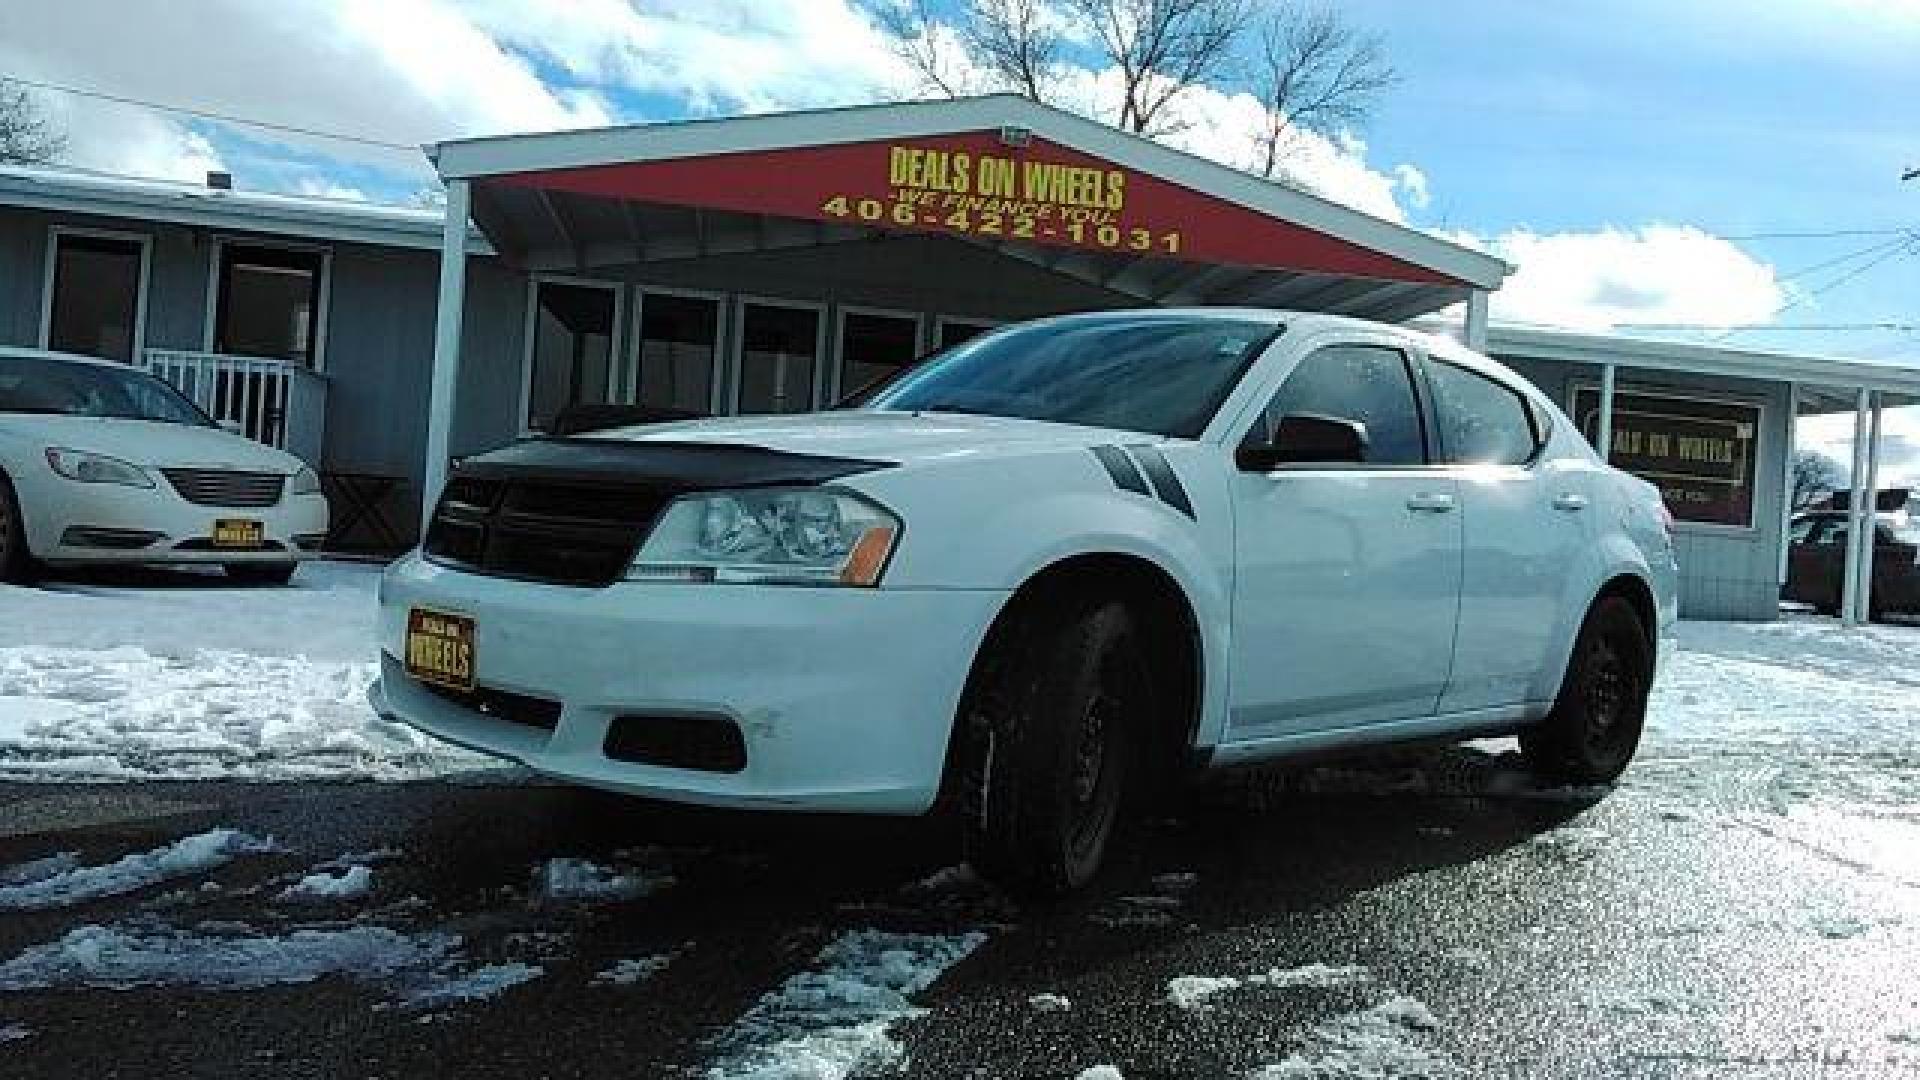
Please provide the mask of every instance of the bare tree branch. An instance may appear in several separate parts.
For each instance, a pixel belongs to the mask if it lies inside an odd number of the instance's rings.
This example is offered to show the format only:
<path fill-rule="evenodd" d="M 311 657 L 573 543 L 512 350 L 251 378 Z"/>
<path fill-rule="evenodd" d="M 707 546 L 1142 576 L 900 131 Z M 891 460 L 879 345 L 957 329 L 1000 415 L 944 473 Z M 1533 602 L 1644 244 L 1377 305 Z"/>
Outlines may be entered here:
<path fill-rule="evenodd" d="M 1122 98 L 1117 125 L 1134 133 L 1155 133 L 1165 122 L 1164 109 L 1190 87 L 1223 75 L 1252 9 L 1252 0 L 1071 0 L 1099 50 L 1120 73 Z"/>
<path fill-rule="evenodd" d="M 65 134 L 57 129 L 45 115 L 39 103 L 26 88 L 13 81 L 0 78 L 0 164 L 51 164 L 64 154 L 68 143 Z"/>
<path fill-rule="evenodd" d="M 1377 35 L 1357 32 L 1330 7 L 1286 3 L 1273 7 L 1262 26 L 1252 83 L 1266 110 L 1266 120 L 1256 138 L 1262 176 L 1273 177 L 1285 158 L 1293 132 L 1303 130 L 1327 134 L 1358 124 L 1368 116 L 1381 93 L 1400 81 Z"/>
<path fill-rule="evenodd" d="M 930 0 L 894 0 L 875 5 L 873 11 L 877 26 L 889 38 L 893 52 L 913 70 L 923 89 L 951 98 L 961 96 L 964 92 L 942 43 L 944 27 L 934 13 Z"/>
<path fill-rule="evenodd" d="M 1065 42 L 1064 29 L 1045 0 L 973 0 L 959 32 L 976 62 L 988 70 L 997 81 L 1036 101 L 1047 101 Z"/>

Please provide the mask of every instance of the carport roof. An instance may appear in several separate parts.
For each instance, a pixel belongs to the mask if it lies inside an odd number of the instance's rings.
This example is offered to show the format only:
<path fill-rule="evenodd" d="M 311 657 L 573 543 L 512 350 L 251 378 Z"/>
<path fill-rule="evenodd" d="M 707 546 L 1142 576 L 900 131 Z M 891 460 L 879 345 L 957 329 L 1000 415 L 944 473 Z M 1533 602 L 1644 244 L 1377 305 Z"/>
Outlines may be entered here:
<path fill-rule="evenodd" d="M 906 233 L 933 234 L 984 247 L 1147 303 L 1221 303 L 1298 307 L 1391 320 L 1411 318 L 1499 285 L 1509 267 L 1491 256 L 1021 97 L 995 96 L 452 141 L 427 148 L 443 179 L 471 182 L 473 220 L 505 256 L 532 269 L 585 269 L 735 251 L 814 246 Z M 945 218 L 971 200 L 1041 208 L 1017 235 L 989 234 L 978 219 Z M 902 153 L 933 159 L 927 175 L 900 173 Z M 1046 188 L 1044 170 L 1065 171 L 1069 185 Z M 1067 216 L 1090 210 L 1097 216 L 1075 231 Z M 852 215 L 861 206 L 888 208 L 883 216 Z"/>

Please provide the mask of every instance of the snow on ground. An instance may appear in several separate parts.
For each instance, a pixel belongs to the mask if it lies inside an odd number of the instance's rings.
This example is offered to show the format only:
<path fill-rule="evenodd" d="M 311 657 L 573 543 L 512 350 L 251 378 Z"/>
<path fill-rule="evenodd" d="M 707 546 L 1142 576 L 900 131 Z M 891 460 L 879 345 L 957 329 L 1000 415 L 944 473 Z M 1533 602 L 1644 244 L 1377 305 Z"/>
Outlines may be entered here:
<path fill-rule="evenodd" d="M 1421 1036 L 1439 1027 L 1434 1015 L 1419 1001 L 1406 997 L 1396 997 L 1364 1010 L 1335 1017 L 1316 1026 L 1308 1033 L 1306 1045 L 1278 1063 L 1267 1066 L 1255 1075 L 1255 1080 L 1383 1080 L 1387 1078 L 1438 1078 L 1458 1075 L 1458 1070 L 1421 1041 Z"/>
<path fill-rule="evenodd" d="M 636 899 L 673 886 L 676 882 L 672 874 L 660 864 L 656 853 L 643 851 L 635 853 L 645 858 L 647 865 L 627 867 L 608 867 L 581 858 L 553 858 L 543 863 L 534 871 L 540 894 L 548 902 L 568 904 L 613 902 Z"/>
<path fill-rule="evenodd" d="M 1264 973 L 1243 977 L 1180 976 L 1169 981 L 1166 990 L 1169 1001 L 1181 1008 L 1191 1010 L 1208 1008 L 1215 996 L 1244 986 L 1277 989 L 1311 988 L 1324 989 L 1354 985 L 1369 980 L 1369 971 L 1363 966 L 1311 963 L 1295 968 L 1272 968 Z"/>
<path fill-rule="evenodd" d="M 609 986 L 633 986 L 647 981 L 668 967 L 674 958 L 674 954 L 668 953 L 637 958 L 621 959 L 609 967 L 598 972 L 592 980 L 592 985 Z"/>
<path fill-rule="evenodd" d="M 236 588 L 217 574 L 140 572 L 126 586 L 52 581 L 39 588 L 0 587 L 0 779 L 64 780 L 410 778 L 499 765 L 491 759 L 450 748 L 374 715 L 363 697 L 375 674 L 375 566 L 321 562 L 304 565 L 291 589 Z"/>
<path fill-rule="evenodd" d="M 809 967 L 760 1000 L 716 1041 L 722 1060 L 709 1071 L 710 1080 L 839 1080 L 857 1069 L 899 1064 L 903 1050 L 888 1032 L 889 1024 L 916 1012 L 910 1000 L 985 941 L 985 934 L 931 935 L 861 930 L 847 933 L 826 947 Z"/>
<path fill-rule="evenodd" d="M 188 837 L 152 851 L 127 855 L 111 863 L 95 866 L 81 866 L 70 852 L 0 871 L 0 910 L 34 910 L 70 906 L 110 896 L 121 895 L 164 881 L 217 868 L 241 855 L 265 853 L 277 850 L 273 842 L 229 829 L 218 829 Z"/>
<path fill-rule="evenodd" d="M 1049 1013 L 1070 1011 L 1072 1006 L 1070 999 L 1062 995 L 1051 993 L 1041 993 L 1032 995 L 1027 999 L 1030 1007 L 1039 1012 Z"/>
<path fill-rule="evenodd" d="M 1077 1074 L 1075 1080 L 1124 1080 L 1124 1076 L 1116 1067 L 1109 1065 L 1096 1065 L 1083 1070 Z"/>
<path fill-rule="evenodd" d="M 279 894 L 281 899 L 330 901 L 356 899 L 365 896 L 371 888 L 372 869 L 364 865 L 354 865 L 346 868 L 337 875 L 324 870 L 305 876 Z"/>
<path fill-rule="evenodd" d="M 0 1025 L 0 1045 L 12 1042 L 24 1040 L 32 1035 L 32 1030 L 23 1024 L 15 1023 Z"/>

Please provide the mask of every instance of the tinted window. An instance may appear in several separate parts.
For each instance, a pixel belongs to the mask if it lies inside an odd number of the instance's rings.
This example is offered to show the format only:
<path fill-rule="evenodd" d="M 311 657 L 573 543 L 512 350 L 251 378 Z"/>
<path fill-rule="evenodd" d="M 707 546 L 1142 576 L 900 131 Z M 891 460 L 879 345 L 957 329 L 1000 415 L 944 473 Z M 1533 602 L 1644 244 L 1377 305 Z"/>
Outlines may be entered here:
<path fill-rule="evenodd" d="M 1269 438 L 1282 415 L 1312 414 L 1356 422 L 1364 426 L 1368 437 L 1367 463 L 1383 465 L 1423 465 L 1427 461 L 1419 412 L 1406 360 L 1399 351 L 1378 346 L 1344 345 L 1319 350 L 1302 360 L 1274 397 L 1263 417 L 1265 428 L 1255 434 Z"/>
<path fill-rule="evenodd" d="M 1442 362 L 1432 362 L 1429 367 L 1444 452 L 1449 463 L 1522 465 L 1533 458 L 1539 444 L 1525 399 L 1514 390 L 1474 372 Z"/>
<path fill-rule="evenodd" d="M 1186 438 L 1198 436 L 1278 325 L 1266 321 L 1131 314 L 1059 320 L 1006 328 L 977 337 L 933 357 L 876 394 L 867 407 L 875 410 L 974 413 L 1113 428 Z"/>
<path fill-rule="evenodd" d="M 195 406 L 164 382 L 135 370 L 34 357 L 0 356 L 0 412 L 71 415 L 93 417 L 135 419 L 195 426 L 211 426 L 211 421 Z"/>

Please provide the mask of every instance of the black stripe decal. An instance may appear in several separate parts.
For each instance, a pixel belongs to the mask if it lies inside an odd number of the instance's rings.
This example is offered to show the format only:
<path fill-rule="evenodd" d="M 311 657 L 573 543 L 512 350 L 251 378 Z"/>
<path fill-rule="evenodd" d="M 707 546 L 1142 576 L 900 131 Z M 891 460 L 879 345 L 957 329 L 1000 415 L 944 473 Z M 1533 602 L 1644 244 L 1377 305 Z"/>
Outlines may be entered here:
<path fill-rule="evenodd" d="M 1131 457 L 1119 448 L 1111 445 L 1095 445 L 1090 450 L 1105 468 L 1114 484 L 1120 489 L 1144 496 L 1149 494 L 1146 481 Z"/>
<path fill-rule="evenodd" d="M 1155 447 L 1142 445 L 1129 448 L 1144 470 L 1160 500 L 1190 518 L 1197 518 L 1187 492 L 1163 455 Z"/>

